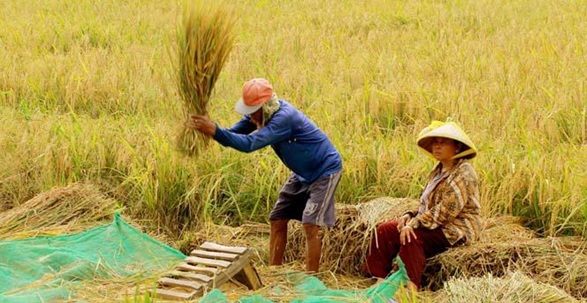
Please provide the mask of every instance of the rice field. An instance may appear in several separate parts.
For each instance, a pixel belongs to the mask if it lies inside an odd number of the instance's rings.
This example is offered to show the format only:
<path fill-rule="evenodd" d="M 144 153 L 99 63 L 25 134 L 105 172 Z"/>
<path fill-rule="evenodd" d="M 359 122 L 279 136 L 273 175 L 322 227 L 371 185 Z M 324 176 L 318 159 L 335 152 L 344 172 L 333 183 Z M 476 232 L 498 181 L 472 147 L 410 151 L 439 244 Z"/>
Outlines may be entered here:
<path fill-rule="evenodd" d="M 480 150 L 473 163 L 480 177 L 483 215 L 490 218 L 502 215 L 520 216 L 523 225 L 542 237 L 585 237 L 587 213 L 587 80 L 587 1 L 552 1 L 488 1 L 304 0 L 296 1 L 238 0 L 226 2 L 236 15 L 235 42 L 206 106 L 210 117 L 224 127 L 240 119 L 233 109 L 244 81 L 257 76 L 270 79 L 278 95 L 298 107 L 327 133 L 344 158 L 344 172 L 336 197 L 340 205 L 353 205 L 379 197 L 418 198 L 433 162 L 415 147 L 416 134 L 432 120 L 458 120 Z M 185 119 L 182 96 L 177 85 L 177 30 L 182 14 L 182 1 L 58 0 L 4 0 L 0 10 L 0 213 L 9 211 L 50 190 L 80 182 L 92 186 L 152 234 L 164 235 L 168 242 L 180 247 L 208 225 L 236 227 L 251 223 L 264 223 L 281 185 L 290 174 L 269 148 L 247 155 L 211 144 L 197 157 L 186 156 L 175 147 Z M 457 293 L 463 286 L 456 280 L 443 291 Z M 482 287 L 508 284 L 491 278 Z M 527 277 L 513 276 L 523 283 Z"/>

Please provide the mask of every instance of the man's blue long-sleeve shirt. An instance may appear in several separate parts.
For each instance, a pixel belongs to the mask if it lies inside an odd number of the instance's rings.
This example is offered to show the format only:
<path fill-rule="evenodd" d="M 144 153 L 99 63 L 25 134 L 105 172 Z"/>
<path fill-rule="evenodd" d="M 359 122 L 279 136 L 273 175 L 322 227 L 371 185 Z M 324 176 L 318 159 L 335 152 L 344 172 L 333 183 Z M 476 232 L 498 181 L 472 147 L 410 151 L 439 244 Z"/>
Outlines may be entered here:
<path fill-rule="evenodd" d="M 342 170 L 342 157 L 323 131 L 318 128 L 315 124 L 302 113 L 284 100 L 279 100 L 280 107 L 267 122 L 264 127 L 255 132 L 256 126 L 247 115 L 229 129 L 217 127 L 216 133 L 213 138 L 222 145 L 244 152 L 251 152 L 270 145 L 281 160 L 289 169 L 293 171 L 302 182 L 311 183 L 320 178 Z"/>

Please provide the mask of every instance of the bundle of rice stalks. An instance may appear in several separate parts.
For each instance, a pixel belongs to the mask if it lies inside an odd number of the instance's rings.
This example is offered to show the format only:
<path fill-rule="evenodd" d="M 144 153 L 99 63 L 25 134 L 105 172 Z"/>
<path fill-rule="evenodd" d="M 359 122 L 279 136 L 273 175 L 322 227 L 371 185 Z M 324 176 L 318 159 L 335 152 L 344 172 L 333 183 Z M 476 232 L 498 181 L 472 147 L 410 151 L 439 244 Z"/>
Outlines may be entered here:
<path fill-rule="evenodd" d="M 207 115 L 207 106 L 215 84 L 219 77 L 222 69 L 234 44 L 235 36 L 232 30 L 236 19 L 232 13 L 210 1 L 198 1 L 197 3 L 185 2 L 183 19 L 178 29 L 178 83 L 180 94 L 183 100 L 186 121 L 178 139 L 179 149 L 189 155 L 197 155 L 200 150 L 208 144 L 209 138 L 203 135 L 191 127 L 190 118 L 191 114 Z"/>
<path fill-rule="evenodd" d="M 556 286 L 577 298 L 587 298 L 587 273 L 583 270 L 587 265 L 587 255 L 585 251 L 585 243 L 582 239 L 573 237 L 565 237 L 563 238 L 534 238 L 530 239 L 493 242 L 486 241 L 467 246 L 451 249 L 429 260 L 424 274 L 424 284 L 433 290 L 441 289 L 446 281 L 453 276 L 476 277 L 481 277 L 487 274 L 491 274 L 498 277 L 504 276 L 508 271 L 518 271 L 538 282 L 545 283 Z"/>
<path fill-rule="evenodd" d="M 56 188 L 38 195 L 26 202 L 5 212 L 0 213 L 0 239 L 15 239 L 36 236 L 60 234 L 84 230 L 88 227 L 102 221 L 110 221 L 117 205 L 116 201 L 106 197 L 93 184 L 77 183 L 69 186 Z"/>
<path fill-rule="evenodd" d="M 523 226 L 523 221 L 520 217 L 512 216 L 498 216 L 500 217 L 485 218 L 484 226 L 479 241 L 481 243 L 509 242 L 513 241 L 516 242 L 531 239 L 536 237 L 536 233 L 533 231 Z"/>
<path fill-rule="evenodd" d="M 466 278 L 452 279 L 447 282 L 444 288 L 438 292 L 434 302 L 445 303 L 478 303 L 489 302 L 518 303 L 535 302 L 549 303 L 568 302 L 580 302 L 557 287 L 542 283 L 537 282 L 524 274 L 519 272 L 508 272 L 504 277 L 498 278 L 491 274 L 488 274 L 482 277 L 465 279 Z"/>
<path fill-rule="evenodd" d="M 406 211 L 417 209 L 419 202 L 413 199 L 403 198 L 380 197 L 357 205 L 337 205 L 336 213 L 337 219 L 334 227 L 327 229 L 322 229 L 322 252 L 320 270 L 352 275 L 360 275 L 362 271 L 362 266 L 369 248 L 372 234 L 378 224 L 397 218 Z M 295 222 L 290 224 L 290 231 L 285 256 L 286 261 L 305 260 L 305 237 L 302 225 Z"/>

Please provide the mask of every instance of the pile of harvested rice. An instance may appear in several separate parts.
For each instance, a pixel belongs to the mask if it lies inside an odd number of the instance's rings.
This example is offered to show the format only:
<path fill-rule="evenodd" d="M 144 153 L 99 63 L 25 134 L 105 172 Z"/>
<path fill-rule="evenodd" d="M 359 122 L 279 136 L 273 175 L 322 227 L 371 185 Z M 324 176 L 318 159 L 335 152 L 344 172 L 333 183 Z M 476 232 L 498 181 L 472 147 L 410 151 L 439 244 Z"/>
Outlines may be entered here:
<path fill-rule="evenodd" d="M 574 237 L 564 237 L 560 238 L 536 238 L 523 240 L 501 241 L 490 242 L 487 240 L 473 245 L 455 248 L 430 259 L 425 272 L 425 279 L 432 290 L 442 288 L 445 281 L 454 276 L 475 277 L 481 277 L 489 273 L 499 277 L 510 271 L 518 271 L 538 282 L 547 283 L 558 287 L 577 298 L 587 298 L 587 272 L 583 271 L 587 264 L 587 257 L 584 240 Z"/>
<path fill-rule="evenodd" d="M 522 303 L 530 302 L 553 303 L 566 302 L 570 303 L 579 301 L 572 297 L 564 291 L 554 286 L 537 282 L 524 274 L 520 272 L 509 272 L 502 277 L 496 277 L 491 274 L 487 274 L 482 277 L 451 279 L 446 283 L 444 288 L 436 294 L 434 302 L 445 303 L 482 303 L 487 302 Z"/>
<path fill-rule="evenodd" d="M 24 203 L 5 212 L 0 212 L 0 239 L 14 239 L 37 236 L 61 234 L 85 230 L 89 226 L 94 226 L 97 222 L 110 221 L 117 205 L 116 201 L 108 198 L 94 185 L 85 183 L 77 183 L 64 187 L 58 187 L 38 195 Z"/>
<path fill-rule="evenodd" d="M 419 202 L 413 199 L 405 198 L 380 197 L 367 202 L 355 205 L 337 205 L 336 214 L 337 219 L 334 227 L 323 230 L 322 241 L 323 245 L 320 271 L 329 271 L 352 275 L 361 275 L 362 265 L 369 247 L 373 231 L 379 223 L 398 218 L 405 212 L 417 209 Z M 297 222 L 291 222 L 285 257 L 286 261 L 305 260 L 305 238 L 302 225 Z"/>

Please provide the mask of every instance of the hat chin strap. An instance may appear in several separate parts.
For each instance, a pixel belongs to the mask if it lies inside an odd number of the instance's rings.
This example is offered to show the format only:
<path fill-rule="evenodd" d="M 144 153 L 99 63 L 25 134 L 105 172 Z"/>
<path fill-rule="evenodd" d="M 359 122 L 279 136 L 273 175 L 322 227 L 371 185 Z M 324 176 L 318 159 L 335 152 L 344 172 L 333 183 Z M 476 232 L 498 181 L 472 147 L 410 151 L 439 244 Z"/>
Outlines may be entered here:
<path fill-rule="evenodd" d="M 469 149 L 453 156 L 451 159 L 455 159 L 460 158 L 474 153 L 476 152 L 472 149 Z"/>

